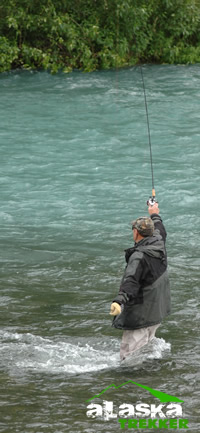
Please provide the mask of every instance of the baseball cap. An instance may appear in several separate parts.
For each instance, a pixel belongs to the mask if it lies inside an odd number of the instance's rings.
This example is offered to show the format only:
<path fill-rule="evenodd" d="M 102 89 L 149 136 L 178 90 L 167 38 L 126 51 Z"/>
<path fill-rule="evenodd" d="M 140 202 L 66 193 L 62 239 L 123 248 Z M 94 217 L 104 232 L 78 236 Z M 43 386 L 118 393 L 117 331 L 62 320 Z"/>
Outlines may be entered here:
<path fill-rule="evenodd" d="M 140 217 L 130 223 L 132 224 L 132 231 L 134 228 L 138 230 L 138 231 L 143 237 L 152 236 L 153 234 L 154 228 L 154 224 L 151 218 L 147 217 Z"/>

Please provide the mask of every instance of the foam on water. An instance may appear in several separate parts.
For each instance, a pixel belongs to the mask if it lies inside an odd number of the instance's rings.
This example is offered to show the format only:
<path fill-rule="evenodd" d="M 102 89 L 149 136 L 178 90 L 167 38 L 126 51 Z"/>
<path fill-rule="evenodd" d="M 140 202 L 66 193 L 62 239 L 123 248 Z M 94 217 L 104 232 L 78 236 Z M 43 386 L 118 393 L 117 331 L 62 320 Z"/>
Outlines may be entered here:
<path fill-rule="evenodd" d="M 99 371 L 105 369 L 116 368 L 120 366 L 119 349 L 120 341 L 111 338 L 101 339 L 92 339 L 86 344 L 83 337 L 73 343 L 66 341 L 55 341 L 28 333 L 23 334 L 0 331 L 0 364 L 6 364 L 11 372 L 28 372 L 59 374 L 59 373 L 76 374 Z M 161 359 L 165 351 L 170 349 L 170 344 L 165 342 L 162 338 L 154 338 L 150 344 L 122 363 L 128 366 L 133 366 L 140 365 L 145 361 L 153 359 Z"/>
<path fill-rule="evenodd" d="M 119 344 L 117 340 L 112 341 L 112 345 L 100 340 L 94 341 L 90 344 L 86 343 L 80 338 L 75 344 L 67 341 L 55 341 L 28 333 L 24 334 L 5 332 L 0 331 L 0 364 L 6 364 L 12 372 L 17 370 L 37 372 L 38 373 L 43 372 L 56 374 L 57 373 L 77 374 L 96 371 L 112 367 L 116 367 L 119 363 L 119 355 L 115 348 Z M 113 352 L 113 346 L 116 350 Z"/>

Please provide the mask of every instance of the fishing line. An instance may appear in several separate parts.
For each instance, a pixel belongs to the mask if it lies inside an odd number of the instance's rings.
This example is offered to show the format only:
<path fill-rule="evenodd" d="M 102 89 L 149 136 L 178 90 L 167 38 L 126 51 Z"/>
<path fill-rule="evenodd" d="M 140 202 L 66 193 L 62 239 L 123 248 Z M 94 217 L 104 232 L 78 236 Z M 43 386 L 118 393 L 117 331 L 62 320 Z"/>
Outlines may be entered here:
<path fill-rule="evenodd" d="M 147 203 L 148 204 L 149 204 L 153 205 L 155 202 L 155 196 L 154 177 L 153 165 L 152 148 L 151 139 L 150 128 L 149 119 L 147 102 L 145 85 L 144 81 L 144 77 L 143 73 L 142 66 L 140 66 L 141 75 L 142 79 L 143 89 L 144 98 L 146 114 L 147 123 L 148 133 L 148 137 L 150 153 L 151 174 L 152 180 L 152 198 L 151 196 Z"/>

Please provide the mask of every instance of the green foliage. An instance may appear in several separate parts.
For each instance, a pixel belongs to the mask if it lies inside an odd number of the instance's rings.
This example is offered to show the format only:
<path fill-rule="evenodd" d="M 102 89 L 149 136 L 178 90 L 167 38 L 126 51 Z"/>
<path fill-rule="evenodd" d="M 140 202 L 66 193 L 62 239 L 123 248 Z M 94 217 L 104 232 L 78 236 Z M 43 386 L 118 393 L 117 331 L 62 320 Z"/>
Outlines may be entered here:
<path fill-rule="evenodd" d="M 19 49 L 16 44 L 13 44 L 9 42 L 9 40 L 5 37 L 0 37 L 0 72 L 2 72 L 6 70 L 10 70 L 15 61 L 18 57 L 19 53 Z"/>
<path fill-rule="evenodd" d="M 131 65 L 141 62 L 174 63 L 194 63 L 200 61 L 200 7 L 199 0 L 60 0 L 1 0 L 0 9 L 0 72 L 18 67 L 27 69 L 40 68 L 49 70 L 53 73 L 62 70 L 67 73 L 76 68 L 86 71 L 113 68 Z"/>

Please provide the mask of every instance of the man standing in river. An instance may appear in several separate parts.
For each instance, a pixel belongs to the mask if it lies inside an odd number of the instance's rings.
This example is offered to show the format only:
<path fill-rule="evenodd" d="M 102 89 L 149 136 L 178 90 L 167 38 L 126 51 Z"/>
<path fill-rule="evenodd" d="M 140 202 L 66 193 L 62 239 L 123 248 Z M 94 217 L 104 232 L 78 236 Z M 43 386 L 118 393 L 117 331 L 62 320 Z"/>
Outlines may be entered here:
<path fill-rule="evenodd" d="M 132 222 L 133 237 L 135 245 L 127 250 L 125 256 L 127 264 L 120 287 L 119 293 L 115 298 L 111 306 L 110 314 L 114 316 L 113 323 L 113 327 L 124 330 L 120 349 L 120 358 L 123 360 L 149 342 L 155 335 L 156 330 L 160 325 L 161 321 L 170 313 L 170 295 L 169 280 L 167 270 L 167 257 L 165 248 L 166 232 L 159 213 L 158 205 L 156 202 L 153 206 L 149 206 L 148 210 L 150 217 L 141 217 Z"/>

